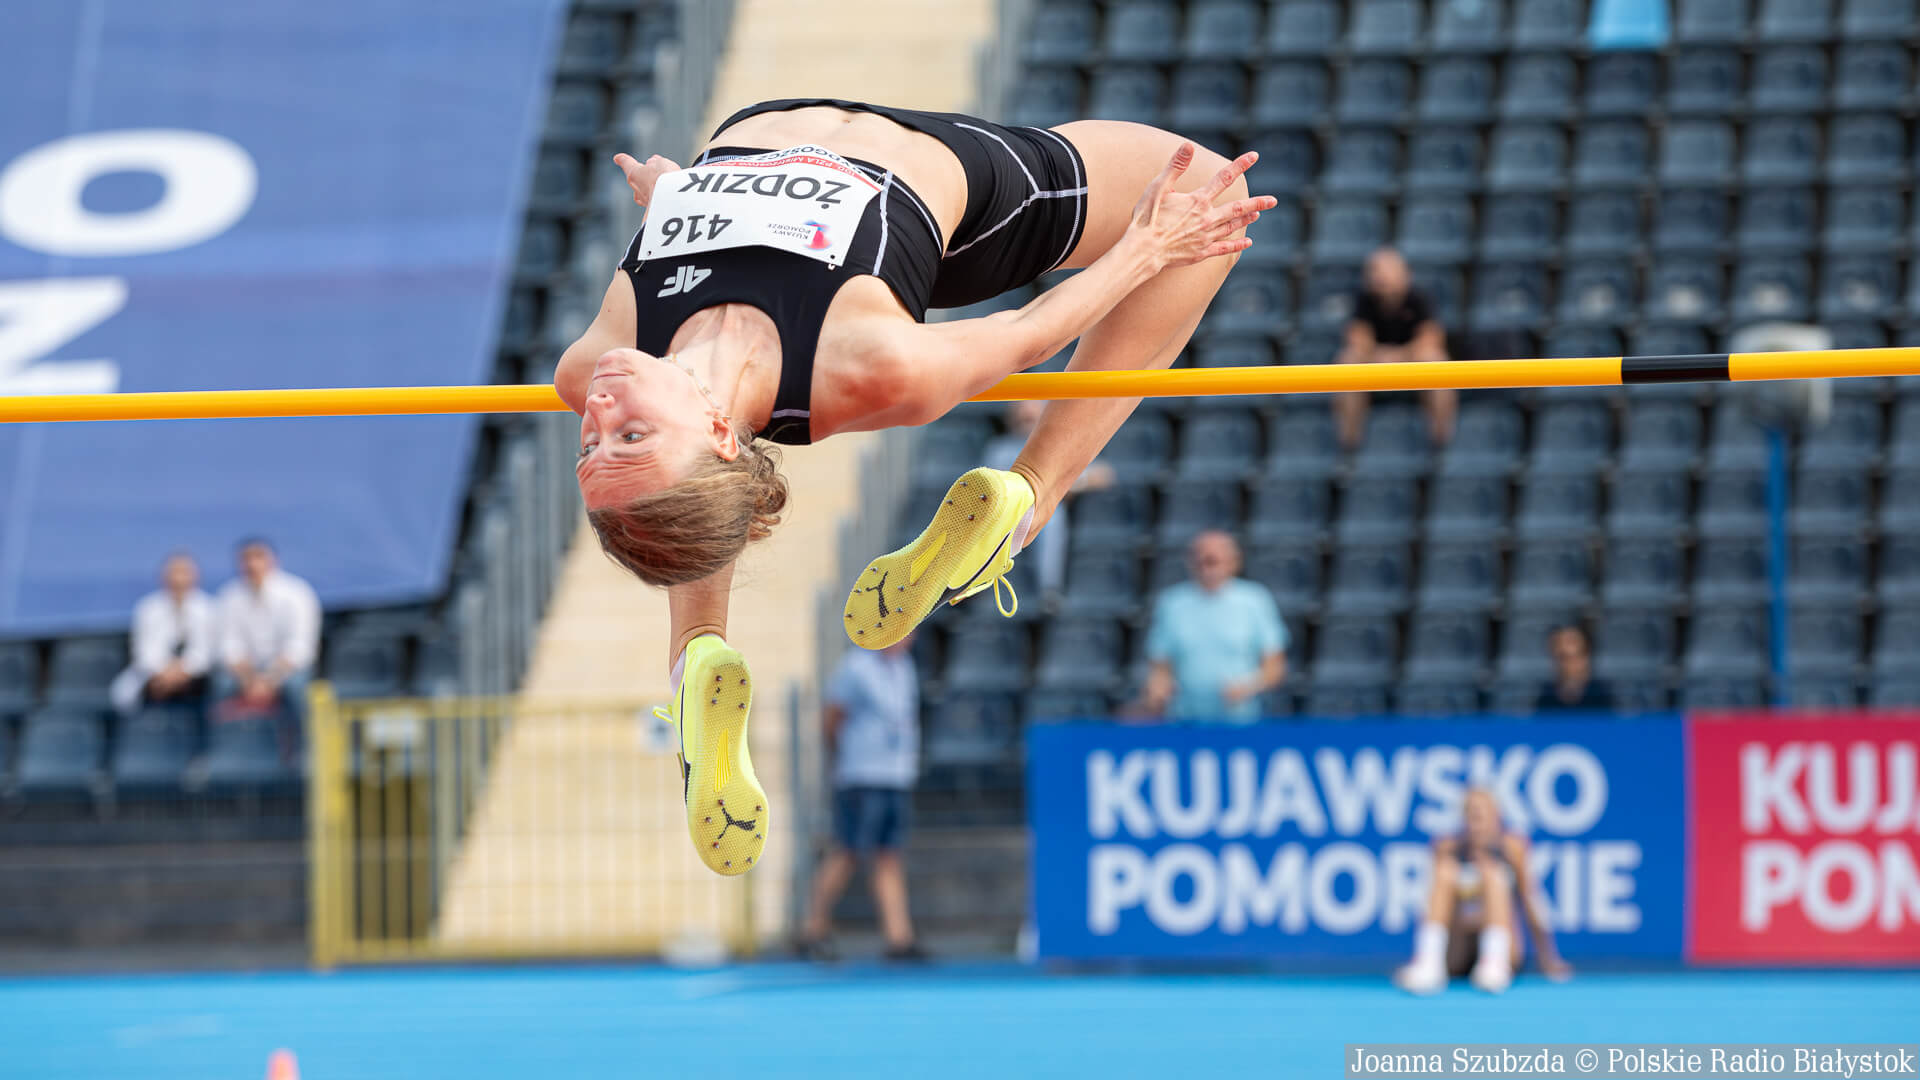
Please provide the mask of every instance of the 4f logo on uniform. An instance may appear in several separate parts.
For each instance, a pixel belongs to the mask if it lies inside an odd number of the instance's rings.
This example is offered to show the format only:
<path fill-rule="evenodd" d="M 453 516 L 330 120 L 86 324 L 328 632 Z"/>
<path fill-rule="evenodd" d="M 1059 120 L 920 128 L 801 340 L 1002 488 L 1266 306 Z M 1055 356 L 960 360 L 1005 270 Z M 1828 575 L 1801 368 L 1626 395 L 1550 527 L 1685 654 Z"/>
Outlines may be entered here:
<path fill-rule="evenodd" d="M 696 267 L 688 265 L 681 265 L 673 277 L 665 279 L 663 288 L 656 293 L 657 297 L 664 298 L 691 291 L 713 274 L 710 269 Z"/>

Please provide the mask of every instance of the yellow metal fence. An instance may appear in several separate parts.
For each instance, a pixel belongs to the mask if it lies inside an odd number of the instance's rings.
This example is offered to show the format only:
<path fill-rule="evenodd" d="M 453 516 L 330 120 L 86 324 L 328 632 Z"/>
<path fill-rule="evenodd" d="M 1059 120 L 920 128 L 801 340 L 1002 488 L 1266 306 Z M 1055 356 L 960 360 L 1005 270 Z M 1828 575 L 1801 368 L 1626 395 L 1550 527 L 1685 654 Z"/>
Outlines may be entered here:
<path fill-rule="evenodd" d="M 341 701 L 316 684 L 311 711 L 309 791 L 310 939 L 315 964 L 656 953 L 674 946 L 752 950 L 752 876 L 724 879 L 708 873 L 689 849 L 673 747 L 640 702 L 536 703 L 510 698 Z"/>

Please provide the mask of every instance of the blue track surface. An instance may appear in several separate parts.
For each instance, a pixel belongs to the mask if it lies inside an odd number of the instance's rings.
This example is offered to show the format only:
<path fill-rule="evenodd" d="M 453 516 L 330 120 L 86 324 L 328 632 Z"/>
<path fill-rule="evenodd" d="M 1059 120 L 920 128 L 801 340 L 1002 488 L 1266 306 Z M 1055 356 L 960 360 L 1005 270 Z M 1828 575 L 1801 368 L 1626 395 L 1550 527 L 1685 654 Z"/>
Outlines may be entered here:
<path fill-rule="evenodd" d="M 0 979 L 0 1078 L 259 1079 L 277 1046 L 295 1051 L 304 1080 L 451 1077 L 473 1080 L 579 1077 L 895 1077 L 1003 1080 L 1033 1075 L 1339 1077 L 1343 1043 L 1443 1041 L 1912 1042 L 1920 1032 L 1920 977 L 1910 973 L 1590 975 L 1562 987 L 1523 977 L 1504 998 L 1488 999 L 1462 987 L 1432 1000 L 1407 999 L 1378 979 L 1257 976 L 1053 977 L 1014 968 L 929 970 L 906 973 L 767 965 L 696 974 L 651 968 L 477 969 L 228 976 Z"/>

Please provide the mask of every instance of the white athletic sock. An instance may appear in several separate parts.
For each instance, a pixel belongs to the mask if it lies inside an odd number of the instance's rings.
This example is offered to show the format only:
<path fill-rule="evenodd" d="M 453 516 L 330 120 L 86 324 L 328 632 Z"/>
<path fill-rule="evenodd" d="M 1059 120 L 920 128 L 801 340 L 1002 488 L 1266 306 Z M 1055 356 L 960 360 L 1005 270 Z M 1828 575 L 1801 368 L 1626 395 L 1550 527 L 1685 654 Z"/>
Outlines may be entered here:
<path fill-rule="evenodd" d="M 671 692 L 677 695 L 683 676 L 686 658 L 686 650 L 683 648 L 672 665 L 670 673 L 670 682 Z"/>
<path fill-rule="evenodd" d="M 1437 967 L 1443 965 L 1449 937 L 1449 930 L 1441 924 L 1430 922 L 1423 922 L 1416 929 L 1414 953 L 1412 963 L 1416 965 Z"/>
<path fill-rule="evenodd" d="M 1034 510 L 1031 506 L 1016 525 L 1011 534 L 1011 540 L 1010 551 L 1016 556 L 1024 549 L 1034 514 Z"/>
<path fill-rule="evenodd" d="M 1497 925 L 1488 925 L 1481 930 L 1479 936 L 1479 957 L 1476 965 L 1491 965 L 1503 971 L 1511 971 L 1511 938 L 1509 927 Z"/>

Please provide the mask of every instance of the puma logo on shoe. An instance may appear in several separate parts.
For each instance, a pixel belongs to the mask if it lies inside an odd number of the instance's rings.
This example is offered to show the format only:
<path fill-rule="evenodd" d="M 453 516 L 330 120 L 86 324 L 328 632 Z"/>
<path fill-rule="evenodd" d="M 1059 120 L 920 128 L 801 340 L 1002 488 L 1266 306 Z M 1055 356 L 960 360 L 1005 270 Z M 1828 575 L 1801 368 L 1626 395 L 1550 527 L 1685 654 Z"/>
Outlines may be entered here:
<path fill-rule="evenodd" d="M 757 819 L 734 819 L 722 804 L 719 808 L 724 816 L 725 822 L 721 833 L 716 837 L 716 841 L 725 837 L 728 829 L 739 826 L 744 831 L 750 832 L 756 827 Z"/>

